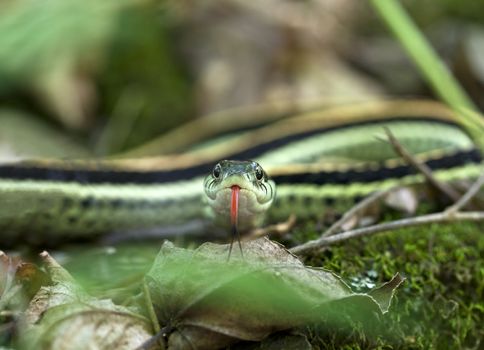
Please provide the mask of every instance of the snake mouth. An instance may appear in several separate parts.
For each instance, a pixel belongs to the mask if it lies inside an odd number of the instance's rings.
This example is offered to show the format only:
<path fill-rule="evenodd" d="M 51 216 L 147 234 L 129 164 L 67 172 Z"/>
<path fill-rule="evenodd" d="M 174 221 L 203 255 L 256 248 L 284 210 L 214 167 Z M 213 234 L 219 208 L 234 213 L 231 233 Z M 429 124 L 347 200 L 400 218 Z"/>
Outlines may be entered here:
<path fill-rule="evenodd" d="M 246 197 L 250 197 L 256 200 L 259 204 L 264 204 L 264 199 L 260 198 L 256 191 L 248 187 L 244 187 L 237 184 L 233 184 L 222 188 L 217 192 L 220 193 L 222 192 L 229 193 L 230 191 L 231 197 L 234 192 L 234 189 L 237 189 L 238 195 L 238 196 L 248 198 Z"/>
<path fill-rule="evenodd" d="M 222 189 L 225 190 L 229 190 L 231 191 L 235 189 L 236 188 L 238 188 L 239 192 L 241 190 L 247 190 L 248 192 L 248 189 L 236 184 L 234 184 L 232 185 L 223 187 Z"/>

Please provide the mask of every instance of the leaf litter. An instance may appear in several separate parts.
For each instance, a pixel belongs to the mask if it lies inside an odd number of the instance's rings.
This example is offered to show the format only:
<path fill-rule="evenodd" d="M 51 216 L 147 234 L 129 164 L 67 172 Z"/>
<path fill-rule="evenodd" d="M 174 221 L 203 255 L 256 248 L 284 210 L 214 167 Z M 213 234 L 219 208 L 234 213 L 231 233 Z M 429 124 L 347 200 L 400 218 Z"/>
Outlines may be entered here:
<path fill-rule="evenodd" d="M 213 349 L 222 348 L 241 341 L 262 341 L 274 333 L 305 325 L 336 320 L 342 314 L 357 315 L 365 321 L 368 315 L 378 316 L 388 312 L 395 289 L 405 280 L 397 273 L 388 283 L 367 293 L 356 293 L 334 273 L 320 268 L 307 267 L 281 245 L 265 238 L 242 243 L 243 258 L 238 250 L 233 250 L 231 260 L 227 260 L 229 245 L 206 243 L 193 250 L 177 247 L 168 241 L 163 244 L 149 271 L 145 276 L 145 292 L 150 293 L 148 298 L 140 298 L 130 307 L 117 305 L 109 299 L 98 299 L 85 292 L 69 273 L 45 252 L 41 256 L 52 284 L 42 286 L 30 302 L 24 315 L 24 323 L 20 331 L 21 344 L 25 348 L 48 349 L 79 349 L 83 348 L 104 349 L 132 349 L 148 344 L 147 349 L 162 345 L 152 341 L 157 329 L 163 326 L 165 349 Z M 150 300 L 156 319 L 148 316 L 150 312 L 141 300 Z"/>
<path fill-rule="evenodd" d="M 321 320 L 326 315 L 335 315 L 344 306 L 354 306 L 361 312 L 383 314 L 388 311 L 394 291 L 405 280 L 397 273 L 390 282 L 367 293 L 354 293 L 338 276 L 324 269 L 307 267 L 297 258 L 280 245 L 265 238 L 243 243 L 244 259 L 237 253 L 227 262 L 228 245 L 207 243 L 194 250 L 179 249 L 169 242 L 164 244 L 146 278 L 156 314 L 161 325 L 170 327 L 171 333 L 167 335 L 167 349 L 207 349 L 227 346 L 239 340 L 260 341 L 272 333 Z"/>
<path fill-rule="evenodd" d="M 24 325 L 21 330 L 21 347 L 27 349 L 134 349 L 151 336 L 151 326 L 146 318 L 132 310 L 122 306 L 116 305 L 107 299 L 97 299 L 87 294 L 77 283 L 70 274 L 55 261 L 51 256 L 44 252 L 41 256 L 53 284 L 41 287 L 30 303 L 25 313 L 24 320 Z"/>

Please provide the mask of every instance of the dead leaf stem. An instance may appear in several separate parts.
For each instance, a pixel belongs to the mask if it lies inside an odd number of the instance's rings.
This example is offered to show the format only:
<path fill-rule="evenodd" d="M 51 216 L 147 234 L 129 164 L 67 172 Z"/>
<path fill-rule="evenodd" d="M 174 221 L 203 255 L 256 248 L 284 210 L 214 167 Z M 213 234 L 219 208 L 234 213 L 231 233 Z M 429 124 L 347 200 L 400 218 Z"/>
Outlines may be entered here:
<path fill-rule="evenodd" d="M 402 157 L 407 163 L 413 167 L 422 174 L 429 183 L 435 188 L 444 194 L 454 202 L 458 201 L 461 195 L 449 185 L 438 180 L 434 177 L 431 169 L 425 164 L 418 161 L 398 140 L 392 133 L 388 128 L 384 128 L 386 134 L 389 142 L 392 146 L 396 153 Z"/>

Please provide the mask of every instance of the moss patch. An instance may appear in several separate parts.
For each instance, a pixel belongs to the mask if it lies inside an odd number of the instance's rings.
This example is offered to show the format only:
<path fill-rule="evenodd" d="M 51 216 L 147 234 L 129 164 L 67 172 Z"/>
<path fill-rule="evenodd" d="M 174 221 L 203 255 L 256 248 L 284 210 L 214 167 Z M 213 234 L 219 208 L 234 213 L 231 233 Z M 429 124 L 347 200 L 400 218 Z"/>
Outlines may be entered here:
<path fill-rule="evenodd" d="M 308 333 L 312 344 L 322 349 L 446 349 L 463 348 L 476 349 L 482 346 L 484 317 L 484 268 L 480 254 L 484 249 L 484 227 L 478 224 L 456 223 L 457 224 L 436 225 L 400 230 L 396 232 L 344 242 L 306 260 L 307 265 L 323 266 L 341 275 L 354 289 L 364 291 L 389 279 L 398 271 L 408 279 L 399 290 L 389 313 L 384 316 L 381 321 L 363 327 L 356 323 L 350 328 L 335 329 L 333 325 L 324 324 L 309 328 Z"/>

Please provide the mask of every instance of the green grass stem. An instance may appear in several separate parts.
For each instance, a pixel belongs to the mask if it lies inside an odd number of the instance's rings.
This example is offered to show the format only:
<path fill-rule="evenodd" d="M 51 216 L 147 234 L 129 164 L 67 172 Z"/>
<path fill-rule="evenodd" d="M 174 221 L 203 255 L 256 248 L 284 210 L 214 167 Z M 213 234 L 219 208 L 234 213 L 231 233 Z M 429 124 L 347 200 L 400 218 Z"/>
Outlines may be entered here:
<path fill-rule="evenodd" d="M 457 112 L 461 121 L 463 126 L 471 133 L 478 144 L 481 150 L 484 150 L 484 120 L 478 113 L 478 109 L 436 53 L 400 3 L 395 0 L 371 0 L 371 4 L 391 30 L 438 96 L 453 109 Z"/>

